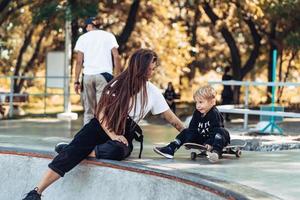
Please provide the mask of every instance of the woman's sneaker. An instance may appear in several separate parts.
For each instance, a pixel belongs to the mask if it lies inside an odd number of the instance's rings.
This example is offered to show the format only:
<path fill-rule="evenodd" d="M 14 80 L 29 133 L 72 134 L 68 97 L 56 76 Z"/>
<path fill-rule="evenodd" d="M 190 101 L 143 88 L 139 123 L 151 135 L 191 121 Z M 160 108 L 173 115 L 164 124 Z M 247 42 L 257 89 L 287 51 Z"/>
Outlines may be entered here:
<path fill-rule="evenodd" d="M 36 189 L 35 189 L 31 191 L 26 195 L 26 197 L 21 200 L 41 200 L 41 195 L 39 194 L 38 193 Z"/>
<path fill-rule="evenodd" d="M 209 161 L 209 162 L 214 163 L 218 162 L 220 158 L 219 153 L 217 151 L 213 150 L 212 152 L 208 151 L 207 152 L 207 157 Z"/>
<path fill-rule="evenodd" d="M 55 148 L 55 152 L 59 153 L 69 144 L 65 142 L 61 142 L 57 144 L 56 144 Z"/>

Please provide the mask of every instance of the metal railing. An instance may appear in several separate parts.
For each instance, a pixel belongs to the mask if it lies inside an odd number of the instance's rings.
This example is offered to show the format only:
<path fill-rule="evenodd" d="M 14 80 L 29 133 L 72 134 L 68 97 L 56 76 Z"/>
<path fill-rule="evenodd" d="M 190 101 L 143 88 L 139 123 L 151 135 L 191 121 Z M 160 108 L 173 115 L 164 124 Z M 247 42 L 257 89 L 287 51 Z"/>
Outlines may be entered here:
<path fill-rule="evenodd" d="M 70 81 L 74 77 L 60 76 L 0 76 L 0 80 L 3 79 L 9 79 L 9 91 L 0 91 L 0 96 L 1 94 L 2 98 L 0 98 L 0 105 L 1 103 L 1 99 L 4 99 L 3 96 L 8 96 L 9 98 L 8 105 L 9 103 L 9 113 L 8 115 L 10 118 L 13 117 L 14 111 L 14 97 L 31 96 L 37 96 L 44 97 L 44 110 L 46 110 L 46 98 L 50 96 L 55 95 L 63 96 L 64 98 L 65 99 L 71 95 L 75 95 L 75 93 L 70 93 L 69 91 L 71 90 L 64 90 L 64 87 L 58 88 L 55 89 L 61 89 L 64 91 L 61 93 L 49 93 L 46 89 L 51 87 L 47 87 L 47 79 L 63 79 L 64 83 L 69 80 Z M 14 93 L 14 80 L 16 79 L 23 79 L 28 80 L 45 79 L 44 82 L 44 88 L 40 90 L 44 92 L 36 93 Z"/>
<path fill-rule="evenodd" d="M 212 85 L 217 84 L 225 85 L 238 86 L 243 86 L 245 87 L 244 96 L 244 103 L 243 108 L 238 108 L 222 106 L 219 106 L 221 112 L 229 113 L 244 114 L 244 129 L 248 129 L 248 115 L 259 115 L 276 116 L 280 116 L 291 117 L 300 118 L 300 113 L 287 112 L 271 111 L 264 111 L 252 110 L 248 109 L 249 105 L 249 87 L 252 86 L 269 86 L 273 87 L 284 86 L 294 86 L 299 87 L 300 83 L 284 82 L 265 82 L 245 81 L 235 81 L 231 80 L 229 81 L 211 81 L 208 83 Z"/>

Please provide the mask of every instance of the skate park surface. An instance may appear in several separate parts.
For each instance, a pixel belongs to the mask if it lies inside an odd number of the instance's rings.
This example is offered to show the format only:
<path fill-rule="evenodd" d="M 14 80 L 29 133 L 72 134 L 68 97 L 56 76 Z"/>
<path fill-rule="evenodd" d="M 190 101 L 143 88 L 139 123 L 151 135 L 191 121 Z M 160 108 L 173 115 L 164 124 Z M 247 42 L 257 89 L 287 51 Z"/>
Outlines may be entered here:
<path fill-rule="evenodd" d="M 142 159 L 138 159 L 139 143 L 134 144 L 135 148 L 129 159 L 120 162 L 116 161 L 88 159 L 83 162 L 64 177 L 43 193 L 43 199 L 128 199 L 287 199 L 296 200 L 300 195 L 300 164 L 299 149 L 276 151 L 243 151 L 242 157 L 227 156 L 216 164 L 211 164 L 204 158 L 200 158 L 195 161 L 190 161 L 190 152 L 182 148 L 177 152 L 174 159 L 164 159 L 152 151 L 153 146 L 165 145 L 175 137 L 177 133 L 175 129 L 166 125 L 154 125 L 146 122 L 141 124 L 145 134 L 144 148 Z M 44 119 L 0 120 L 0 172 L 2 179 L 0 199 L 22 199 L 25 193 L 34 188 L 43 172 L 47 169 L 47 165 L 55 154 L 53 150 L 56 143 L 63 141 L 68 142 L 81 127 L 81 119 L 73 121 L 65 121 L 52 118 Z M 228 128 L 233 138 L 247 137 L 240 131 L 229 124 Z M 271 136 L 277 144 L 286 140 L 281 137 Z"/>

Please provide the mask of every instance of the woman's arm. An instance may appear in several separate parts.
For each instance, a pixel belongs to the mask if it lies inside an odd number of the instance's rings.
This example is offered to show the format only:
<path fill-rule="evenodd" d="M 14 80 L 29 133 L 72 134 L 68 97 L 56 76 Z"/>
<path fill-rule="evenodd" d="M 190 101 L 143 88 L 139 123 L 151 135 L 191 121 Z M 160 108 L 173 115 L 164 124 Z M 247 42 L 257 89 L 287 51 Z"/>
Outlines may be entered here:
<path fill-rule="evenodd" d="M 110 131 L 107 127 L 105 121 L 101 122 L 103 123 L 100 122 L 101 126 L 106 133 L 111 139 L 112 140 L 118 141 L 124 143 L 126 145 L 128 145 L 128 142 L 126 138 L 122 135 L 117 135 L 114 131 Z M 99 119 L 101 119 L 103 115 L 102 114 L 101 112 L 100 115 Z"/>
<path fill-rule="evenodd" d="M 114 66 L 114 70 L 115 74 L 113 75 L 118 76 L 123 70 L 123 66 L 122 68 L 120 56 L 117 48 L 115 46 L 111 51 L 112 53 Z"/>
<path fill-rule="evenodd" d="M 169 109 L 168 110 L 162 113 L 162 114 L 167 121 L 175 128 L 180 132 L 187 127 L 185 127 L 185 126 L 177 116 Z"/>

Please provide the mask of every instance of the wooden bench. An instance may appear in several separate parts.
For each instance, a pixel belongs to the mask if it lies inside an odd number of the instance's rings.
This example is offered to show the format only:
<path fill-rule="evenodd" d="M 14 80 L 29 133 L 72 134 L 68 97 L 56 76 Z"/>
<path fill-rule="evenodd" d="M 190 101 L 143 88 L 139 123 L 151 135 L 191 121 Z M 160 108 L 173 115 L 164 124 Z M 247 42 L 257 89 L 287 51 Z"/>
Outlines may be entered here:
<path fill-rule="evenodd" d="M 25 103 L 29 101 L 29 94 L 27 93 L 22 93 L 12 94 L 8 92 L 0 92 L 0 114 L 3 118 L 5 115 L 5 106 L 14 107 L 12 106 L 18 105 L 22 103 Z"/>
<path fill-rule="evenodd" d="M 23 103 L 28 102 L 29 98 L 29 94 L 27 93 L 17 93 L 12 95 L 12 102 L 15 103 Z M 8 103 L 10 102 L 11 94 L 7 92 L 0 92 L 0 103 L 4 103 L 2 104 Z"/>

